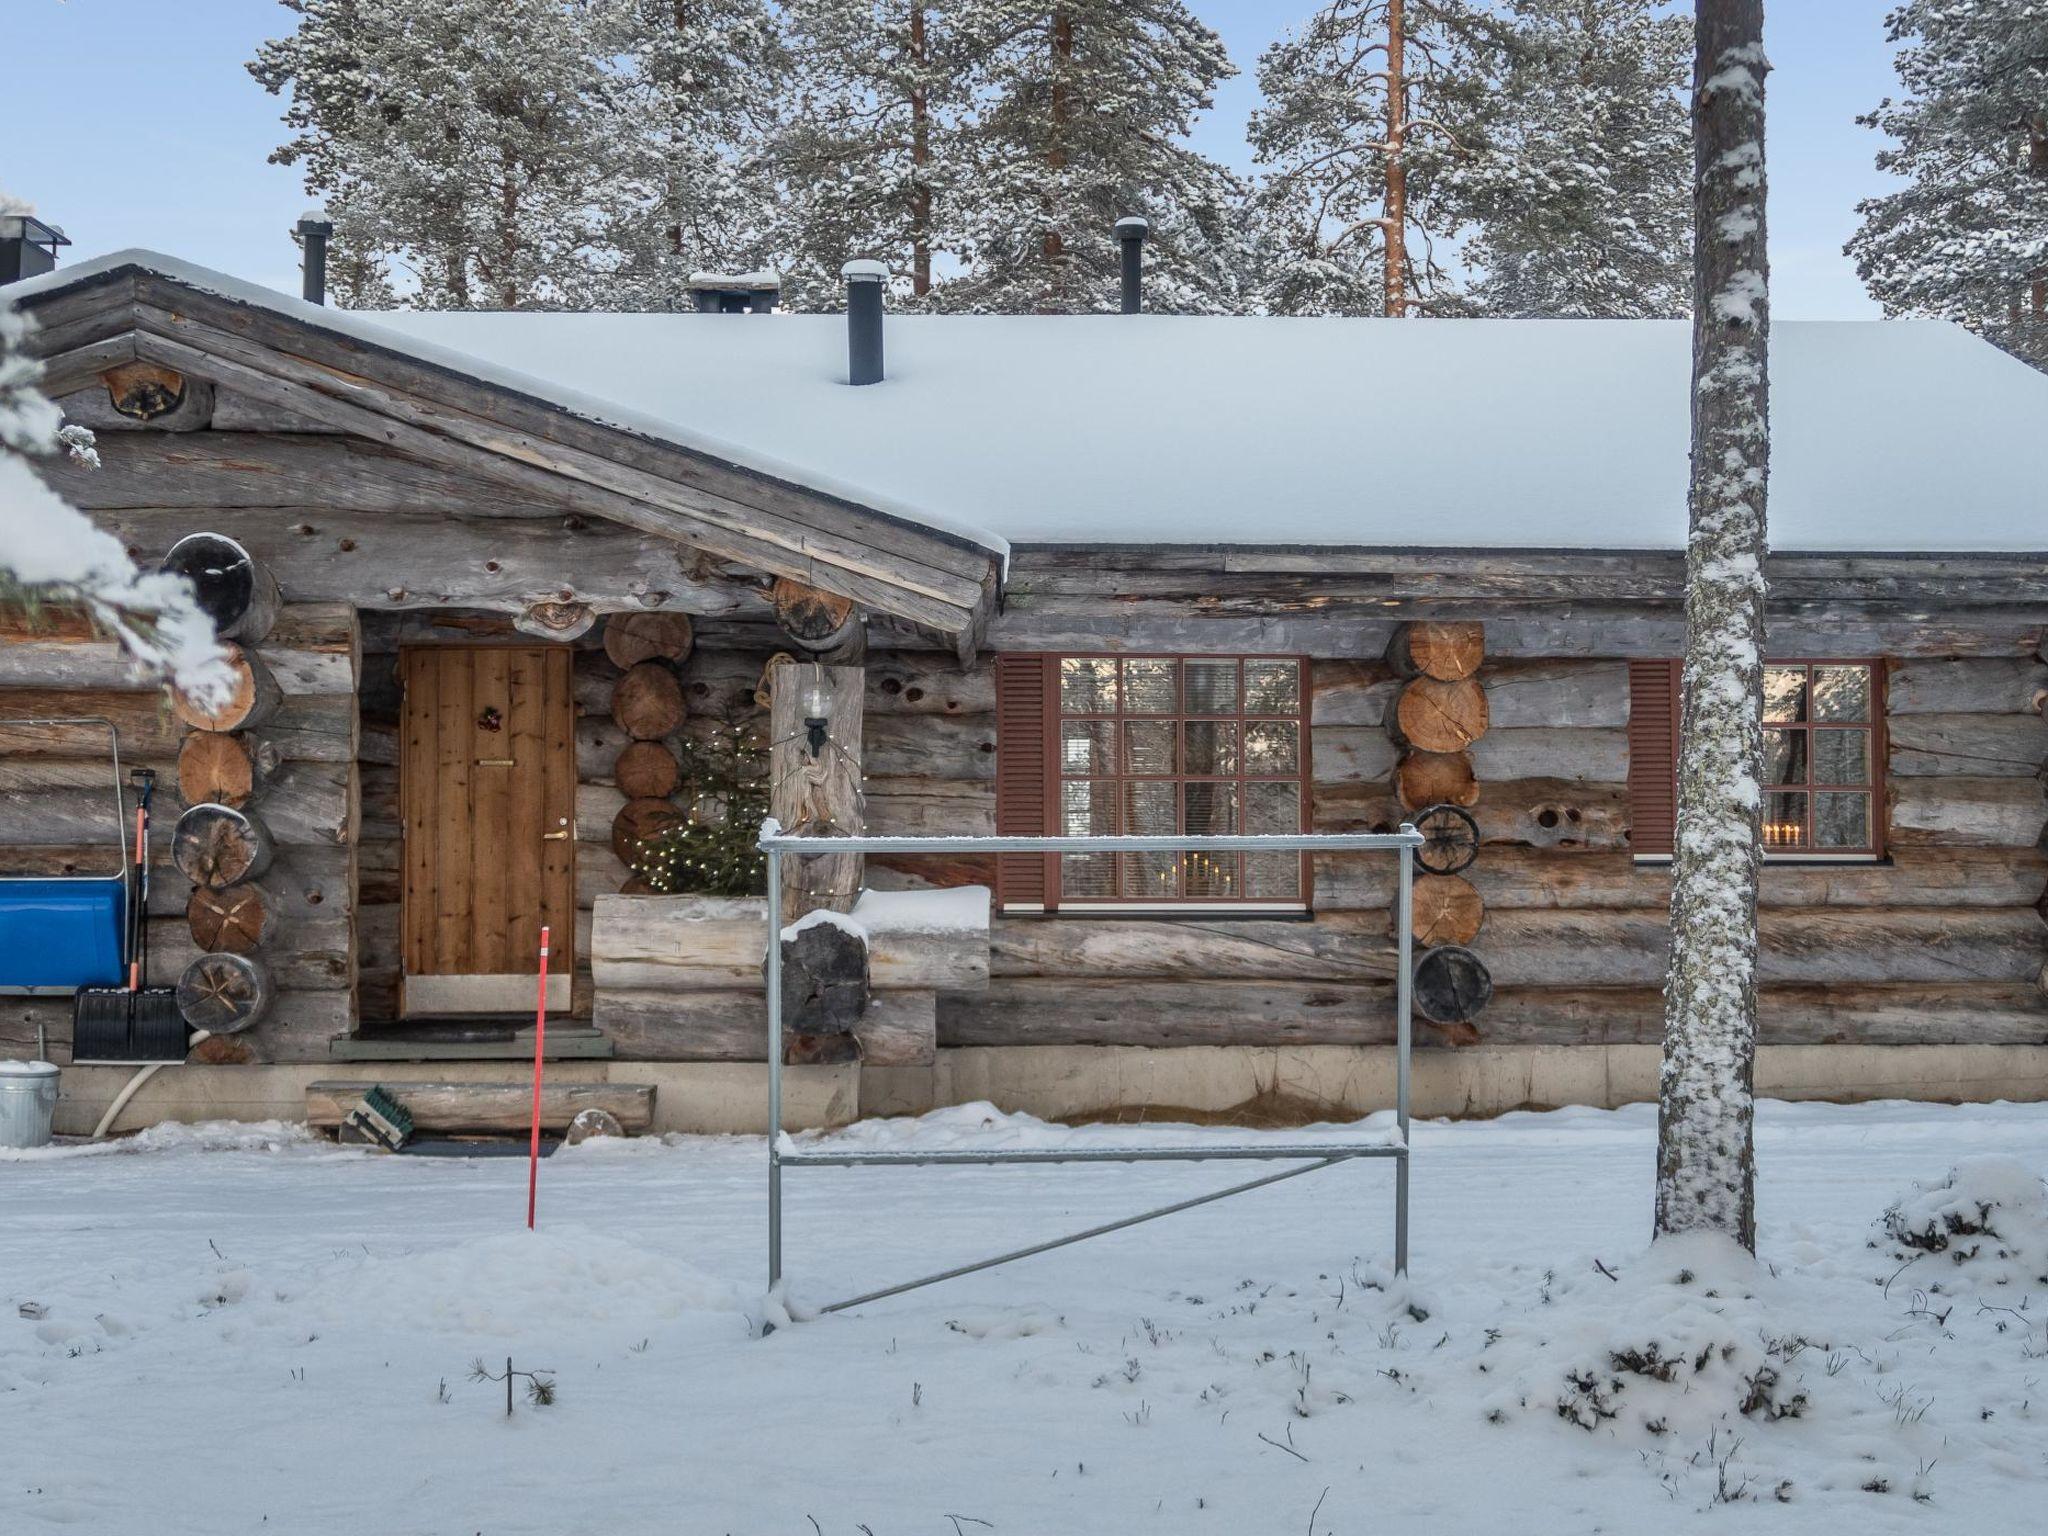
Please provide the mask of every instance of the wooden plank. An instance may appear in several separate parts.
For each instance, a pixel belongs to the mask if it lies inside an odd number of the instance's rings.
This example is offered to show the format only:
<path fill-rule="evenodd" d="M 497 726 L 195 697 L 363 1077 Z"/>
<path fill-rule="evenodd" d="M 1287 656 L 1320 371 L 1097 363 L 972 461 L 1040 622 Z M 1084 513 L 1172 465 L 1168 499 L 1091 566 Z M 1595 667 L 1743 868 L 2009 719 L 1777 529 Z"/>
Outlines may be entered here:
<path fill-rule="evenodd" d="M 434 863 L 427 890 L 406 894 L 430 903 L 433 919 L 431 945 L 420 966 L 408 966 L 407 974 L 472 974 L 478 969 L 469 945 L 475 820 L 472 799 L 472 674 L 468 650 L 448 649 L 432 653 L 431 662 L 437 675 L 434 724 L 435 756 L 432 763 Z M 409 767 L 401 763 L 401 783 Z"/>
<path fill-rule="evenodd" d="M 1890 784 L 1890 829 L 1887 842 L 1892 848 L 1942 846 L 2034 847 L 2048 826 L 2048 787 L 2038 778 L 1975 776 L 1903 777 Z"/>
<path fill-rule="evenodd" d="M 1885 863 L 1765 863 L 1760 884 L 1760 903 L 1767 908 L 1828 907 L 1857 908 L 1912 907 L 2031 908 L 2048 895 L 2048 854 L 2036 849 L 1945 847 L 1896 849 Z M 1625 851 L 1558 852 L 1490 846 L 1465 873 L 1492 909 L 1669 909 L 1669 865 L 1638 863 Z M 1393 903 L 1394 873 L 1385 858 L 1322 855 L 1315 863 L 1315 898 L 1319 911 L 1388 910 Z"/>
<path fill-rule="evenodd" d="M 1766 984 L 1918 982 L 2035 982 L 2048 962 L 2048 925 L 2037 911 L 2006 908 L 1918 908 L 1850 909 L 1765 909 L 1760 918 L 1759 980 Z M 1474 947 L 1501 986 L 1656 986 L 1663 981 L 1669 938 L 1668 915 L 1655 909 L 1619 911 L 1494 910 Z"/>
<path fill-rule="evenodd" d="M 535 600 L 558 596 L 566 588 L 602 611 L 674 608 L 705 614 L 765 613 L 765 601 L 753 587 L 721 575 L 700 576 L 678 547 L 601 520 L 565 526 L 559 506 L 552 520 L 493 519 L 461 513 L 350 511 L 318 507 L 226 508 L 203 513 L 208 528 L 234 538 L 273 569 L 297 598 L 405 608 L 456 608 L 518 613 Z M 199 512 L 151 507 L 97 514 L 96 521 L 151 559 L 192 528 Z"/>
<path fill-rule="evenodd" d="M 384 1079 L 381 1084 L 412 1114 L 417 1131 L 481 1134 L 514 1134 L 529 1126 L 533 1107 L 531 1085 L 514 1083 L 413 1082 Z M 654 1085 L 623 1083 L 550 1083 L 541 1088 L 540 1116 L 543 1129 L 560 1132 L 582 1111 L 593 1108 L 613 1114 L 628 1132 L 644 1132 L 652 1125 Z M 309 1125 L 332 1130 L 377 1079 L 321 1079 L 306 1086 L 306 1118 Z"/>
<path fill-rule="evenodd" d="M 1391 985 L 1292 981 L 1153 980 L 1053 977 L 998 977 L 985 992 L 940 996 L 938 1008 L 938 1041 L 941 1046 L 1030 1045 L 1065 1044 L 1171 1046 L 1246 1044 L 1393 1044 L 1395 1027 L 1394 994 Z"/>
<path fill-rule="evenodd" d="M 1626 785 L 1558 779 L 1519 779 L 1501 783 L 1481 783 L 1477 801 L 1468 807 L 1478 824 L 1482 845 L 1562 849 L 1626 849 L 1629 845 L 1631 810 Z M 1319 832 L 1389 832 L 1411 817 L 1384 784 L 1317 784 L 1313 800 L 1314 824 Z"/>
<path fill-rule="evenodd" d="M 747 990 L 674 992 L 598 988 L 593 1007 L 593 1023 L 612 1039 L 618 1059 L 685 1061 L 764 1061 L 767 1026 L 765 997 L 759 985 Z M 875 993 L 855 1038 L 868 1034 L 883 1042 L 890 1055 L 901 1051 L 903 1042 L 921 1031 L 932 1010 L 930 993 L 894 991 Z"/>
<path fill-rule="evenodd" d="M 868 830 L 877 835 L 967 835 L 992 834 L 995 830 L 995 797 L 993 784 L 937 779 L 919 775 L 870 776 L 865 787 Z"/>
<path fill-rule="evenodd" d="M 1942 713 L 1915 713 L 1888 720 L 1889 772 L 1895 777 L 1958 775 L 2033 777 L 2048 769 L 2048 719 L 2036 714 Z"/>
<path fill-rule="evenodd" d="M 571 686 L 572 656 L 566 647 L 552 647 L 539 654 L 543 767 L 538 820 L 541 831 L 539 885 L 541 909 L 554 929 L 567 934 L 557 965 L 573 972 L 588 952 L 575 915 L 578 904 L 578 858 L 585 856 L 573 835 L 578 781 L 572 728 L 576 714 Z"/>
<path fill-rule="evenodd" d="M 220 430 L 216 410 L 216 430 L 164 439 L 128 432 L 99 445 L 100 468 L 62 471 L 61 481 L 65 496 L 86 511 L 177 510 L 191 524 L 219 512 L 241 509 L 304 509 L 318 521 L 342 513 L 400 513 L 495 520 L 549 519 L 559 532 L 560 505 L 550 499 L 513 497 L 364 437 L 337 433 Z"/>
<path fill-rule="evenodd" d="M 1383 783 L 1392 772 L 1401 751 L 1382 726 L 1322 726 L 1313 728 L 1311 739 L 1311 771 L 1315 784 Z"/>
<path fill-rule="evenodd" d="M 1767 986 L 1758 991 L 1760 1035 L 1764 1044 L 1946 1045 L 1951 1044 L 2048 1044 L 2048 997 L 2038 987 L 2004 984 L 1936 984 L 1857 987 L 1837 986 Z M 1494 1044 L 1563 1045 L 1656 1044 L 1662 1037 L 1662 997 L 1654 988 L 1569 988 L 1498 988 L 1478 1024 L 1483 1042 Z"/>
<path fill-rule="evenodd" d="M 1624 661 L 1581 661 L 1494 662 L 1479 673 L 1487 694 L 1492 729 L 1526 727 L 1621 728 L 1627 725 L 1629 706 L 1628 673 Z"/>
<path fill-rule="evenodd" d="M 1026 976 L 1092 978 L 1257 978 L 1310 981 L 1385 981 L 1397 972 L 1389 924 L 1382 913 L 1326 913 L 1313 922 L 1235 918 L 1178 917 L 1171 919 L 1000 917 L 993 920 L 990 938 L 991 978 Z"/>
<path fill-rule="evenodd" d="M 894 715 L 992 716 L 995 708 L 994 668 L 983 662 L 963 667 L 957 660 L 915 653 L 870 651 L 865 662 L 865 709 L 871 723 L 878 717 Z"/>
<path fill-rule="evenodd" d="M 408 972 L 425 973 L 435 949 L 431 894 L 437 857 L 435 842 L 438 796 L 434 765 L 438 762 L 439 666 L 436 652 L 407 651 L 401 657 L 404 679 L 404 711 L 398 780 L 404 832 L 402 889 L 403 917 L 403 966 Z"/>
<path fill-rule="evenodd" d="M 1469 754 L 1482 785 L 1497 781 L 1544 778 L 1620 784 L 1627 778 L 1628 748 L 1626 730 L 1534 726 L 1491 730 L 1470 745 Z"/>
<path fill-rule="evenodd" d="M 996 775 L 996 718 L 993 713 L 951 717 L 928 714 L 888 715 L 865 722 L 862 757 L 867 772 L 882 775 L 920 774 L 943 778 L 994 782 Z"/>
<path fill-rule="evenodd" d="M 466 924 L 462 970 L 477 974 L 506 974 L 526 969 L 513 950 L 534 952 L 508 932 L 517 912 L 521 928 L 539 923 L 538 849 L 531 843 L 538 835 L 538 799 L 515 792 L 512 780 L 538 774 L 541 765 L 533 752 L 520 764 L 517 711 L 512 697 L 510 651 L 493 647 L 450 651 L 443 664 L 465 666 L 469 681 L 468 717 L 461 731 L 470 774 Z M 485 730 L 484 721 L 496 721 L 494 730 Z M 532 879 L 519 882 L 522 871 Z"/>
<path fill-rule="evenodd" d="M 2040 714 L 2048 697 L 2048 666 L 2035 657 L 1909 660 L 1893 663 L 1885 684 L 1887 719 L 1919 714 L 1980 713 Z"/>

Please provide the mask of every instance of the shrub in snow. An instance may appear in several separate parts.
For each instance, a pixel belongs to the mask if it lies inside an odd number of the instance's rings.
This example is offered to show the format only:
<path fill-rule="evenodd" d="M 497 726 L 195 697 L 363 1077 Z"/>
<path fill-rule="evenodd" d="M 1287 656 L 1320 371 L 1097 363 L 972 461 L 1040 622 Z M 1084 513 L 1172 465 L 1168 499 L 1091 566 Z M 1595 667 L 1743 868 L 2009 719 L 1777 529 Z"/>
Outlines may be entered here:
<path fill-rule="evenodd" d="M 1919 1281 L 1937 1294 L 1973 1286 L 2048 1286 L 2048 1183 L 2013 1158 L 1990 1156 L 1961 1161 L 1940 1181 L 1921 1185 L 1894 1201 L 1879 1220 L 1880 1235 L 1872 1241 L 1900 1266 L 1929 1258 L 1939 1262 L 1935 1274 Z"/>
<path fill-rule="evenodd" d="M 1508 1388 L 1488 1403 L 1488 1419 L 1501 1423 L 1513 1412 L 1549 1413 L 1587 1431 L 1606 1429 L 1643 1442 L 1697 1443 L 1744 1421 L 1767 1423 L 1802 1416 L 1810 1406 L 1801 1356 L 1818 1347 L 1803 1331 L 1787 1325 L 1782 1298 L 1766 1293 L 1773 1284 L 1739 1245 L 1717 1234 L 1697 1233 L 1659 1239 L 1641 1259 L 1619 1271 L 1596 1265 L 1572 1279 L 1551 1278 L 1543 1294 L 1547 1301 L 1524 1326 L 1501 1330 L 1480 1357 L 1480 1370 L 1507 1378 Z"/>

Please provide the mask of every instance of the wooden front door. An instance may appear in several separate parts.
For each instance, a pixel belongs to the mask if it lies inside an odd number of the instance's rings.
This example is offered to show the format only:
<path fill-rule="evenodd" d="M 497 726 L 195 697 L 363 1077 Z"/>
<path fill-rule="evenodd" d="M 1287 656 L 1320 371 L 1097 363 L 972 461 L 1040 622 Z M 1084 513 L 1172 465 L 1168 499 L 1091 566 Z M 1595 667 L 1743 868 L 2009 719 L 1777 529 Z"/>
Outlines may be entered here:
<path fill-rule="evenodd" d="M 574 880 L 575 718 L 568 647 L 418 647 L 401 652 L 400 796 L 403 831 L 402 1012 L 408 1015 L 531 1011 L 535 1005 L 539 929 L 552 926 L 548 1008 L 567 1008 L 574 963 Z"/>

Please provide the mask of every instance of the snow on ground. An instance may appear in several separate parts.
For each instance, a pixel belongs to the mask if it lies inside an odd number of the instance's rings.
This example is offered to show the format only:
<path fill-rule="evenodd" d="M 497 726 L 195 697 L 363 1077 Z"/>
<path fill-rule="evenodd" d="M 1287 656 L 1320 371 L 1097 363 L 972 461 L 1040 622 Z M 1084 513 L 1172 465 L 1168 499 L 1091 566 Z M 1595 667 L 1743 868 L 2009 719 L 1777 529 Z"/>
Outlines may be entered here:
<path fill-rule="evenodd" d="M 1761 1270 L 1694 1243 L 1648 1257 L 1654 1111 L 1569 1111 L 1416 1126 L 1414 1291 L 1388 1283 L 1391 1166 L 1355 1163 L 989 1273 L 757 1336 L 764 1311 L 764 1145 L 755 1137 L 588 1143 L 542 1165 L 540 1233 L 523 1232 L 524 1160 L 394 1158 L 334 1147 L 287 1126 L 165 1127 L 111 1147 L 67 1147 L 0 1160 L 0 1531 L 125 1533 L 805 1533 L 1304 1532 L 1630 1532 L 1677 1527 L 1864 1533 L 2034 1529 L 2048 1488 L 2048 1247 L 2048 1105 L 1760 1106 Z M 808 1169 L 787 1176 L 790 1301 L 806 1307 L 1232 1181 L 1242 1166 L 1140 1164 L 999 1169 Z M 1688 1378 L 1625 1370 L 1624 1411 L 1586 1431 L 1558 1412 L 1574 1364 L 1659 1339 L 1670 1350 L 1731 1345 Z M 846 1133 L 868 1144 L 1033 1143 L 1067 1133 L 974 1108 Z M 551 1370 L 558 1398 L 505 1417 L 503 1385 L 469 1380 L 473 1360 L 499 1371 Z M 1764 1362 L 1780 1372 L 1777 1423 L 1723 1410 L 1721 1393 Z M 1156 1126 L 1083 1137 L 1163 1140 L 1245 1134 Z"/>

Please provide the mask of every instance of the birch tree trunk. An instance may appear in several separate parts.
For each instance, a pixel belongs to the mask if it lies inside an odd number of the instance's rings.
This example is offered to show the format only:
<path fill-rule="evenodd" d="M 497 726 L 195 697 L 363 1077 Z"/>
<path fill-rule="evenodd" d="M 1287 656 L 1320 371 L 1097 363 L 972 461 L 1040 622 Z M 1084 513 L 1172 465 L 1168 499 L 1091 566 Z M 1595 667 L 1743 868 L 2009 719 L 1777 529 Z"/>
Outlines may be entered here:
<path fill-rule="evenodd" d="M 1696 9 L 1692 442 L 1683 695 L 1671 912 L 1673 942 L 1666 984 L 1655 1232 L 1720 1231 L 1754 1250 L 1753 1078 L 1756 1042 L 1757 885 L 1760 866 L 1761 692 L 1768 453 L 1767 308 L 1762 0 L 1701 0 Z"/>

